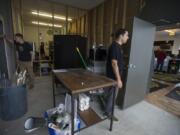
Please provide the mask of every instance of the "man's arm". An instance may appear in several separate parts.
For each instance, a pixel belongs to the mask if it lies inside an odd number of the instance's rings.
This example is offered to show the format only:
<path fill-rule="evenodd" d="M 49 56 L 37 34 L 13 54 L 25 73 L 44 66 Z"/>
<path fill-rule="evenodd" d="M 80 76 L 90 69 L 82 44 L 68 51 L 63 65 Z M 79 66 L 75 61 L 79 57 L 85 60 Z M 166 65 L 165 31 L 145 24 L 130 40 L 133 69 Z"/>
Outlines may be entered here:
<path fill-rule="evenodd" d="M 4 39 L 11 44 L 14 44 L 14 40 L 13 40 L 9 38 L 5 35 L 4 34 Z"/>
<path fill-rule="evenodd" d="M 114 73 L 118 84 L 117 84 L 119 88 L 122 88 L 122 84 L 121 77 L 119 73 L 119 69 L 117 61 L 118 60 L 112 59 L 111 63 L 112 65 L 113 71 Z"/>
<path fill-rule="evenodd" d="M 0 38 L 2 38 L 6 40 L 8 42 L 12 44 L 14 44 L 14 40 L 13 40 L 9 38 L 5 35 L 0 35 Z"/>

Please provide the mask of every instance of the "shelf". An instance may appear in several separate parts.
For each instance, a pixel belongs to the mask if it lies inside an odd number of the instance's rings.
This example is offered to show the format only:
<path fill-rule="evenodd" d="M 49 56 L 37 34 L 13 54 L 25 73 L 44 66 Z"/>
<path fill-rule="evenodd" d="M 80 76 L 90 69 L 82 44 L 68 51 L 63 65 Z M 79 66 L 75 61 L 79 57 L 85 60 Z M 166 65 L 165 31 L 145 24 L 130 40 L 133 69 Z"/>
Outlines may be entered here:
<path fill-rule="evenodd" d="M 83 120 L 87 127 L 91 126 L 97 123 L 102 121 L 102 120 L 96 113 L 92 108 L 88 108 L 90 109 L 83 111 L 79 111 L 79 115 L 82 120 Z"/>

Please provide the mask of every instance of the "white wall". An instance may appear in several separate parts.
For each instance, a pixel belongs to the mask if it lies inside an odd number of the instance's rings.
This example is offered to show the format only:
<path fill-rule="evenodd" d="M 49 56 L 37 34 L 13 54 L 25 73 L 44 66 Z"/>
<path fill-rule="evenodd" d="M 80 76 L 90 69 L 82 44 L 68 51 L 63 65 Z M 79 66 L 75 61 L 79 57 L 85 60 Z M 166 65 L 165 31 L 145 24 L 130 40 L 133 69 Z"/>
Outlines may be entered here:
<path fill-rule="evenodd" d="M 165 41 L 174 40 L 174 45 L 172 51 L 173 54 L 178 54 L 178 50 L 180 47 L 180 35 L 170 36 L 167 34 L 160 34 L 156 33 L 155 41 Z"/>

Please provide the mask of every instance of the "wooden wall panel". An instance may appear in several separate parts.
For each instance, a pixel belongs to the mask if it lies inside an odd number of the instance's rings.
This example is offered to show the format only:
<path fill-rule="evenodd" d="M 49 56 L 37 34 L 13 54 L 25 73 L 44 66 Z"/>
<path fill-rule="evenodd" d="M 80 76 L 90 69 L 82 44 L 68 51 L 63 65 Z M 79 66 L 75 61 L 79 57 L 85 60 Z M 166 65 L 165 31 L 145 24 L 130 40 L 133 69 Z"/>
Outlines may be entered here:
<path fill-rule="evenodd" d="M 80 34 L 88 37 L 88 41 L 89 49 L 94 43 L 99 44 L 103 44 L 108 47 L 112 41 L 111 35 L 115 30 L 119 28 L 124 28 L 122 27 L 129 29 L 132 24 L 131 22 L 133 17 L 138 14 L 140 8 L 140 4 L 141 0 L 106 0 L 106 1 L 97 7 L 88 11 L 86 15 L 79 17 L 75 23 L 73 23 L 70 31 L 74 33 Z"/>
<path fill-rule="evenodd" d="M 115 29 L 122 28 L 123 26 L 123 14 L 124 4 L 124 0 L 116 0 L 116 9 L 115 22 Z"/>
<path fill-rule="evenodd" d="M 88 14 L 86 14 L 85 17 L 85 22 L 84 26 L 85 30 L 84 29 L 85 37 L 88 37 L 88 27 L 89 25 L 88 20 L 89 22 L 88 18 Z"/>
<path fill-rule="evenodd" d="M 81 36 L 84 36 L 84 29 L 85 31 L 84 25 L 85 21 L 84 23 L 85 19 L 85 17 L 83 15 L 80 20 L 80 30 Z"/>
<path fill-rule="evenodd" d="M 80 34 L 80 28 L 81 20 L 79 18 L 77 21 L 77 33 Z"/>
<path fill-rule="evenodd" d="M 104 6 L 104 15 L 105 15 L 104 19 L 104 23 L 103 30 L 104 28 L 103 33 L 104 31 L 103 37 L 104 45 L 107 46 L 109 45 L 110 41 L 110 37 L 111 33 L 110 28 L 110 24 L 111 12 L 110 12 L 112 9 L 112 5 L 111 7 L 112 3 L 111 0 L 107 1 L 105 1 Z"/>
<path fill-rule="evenodd" d="M 92 16 L 92 22 L 91 20 L 92 26 L 92 43 L 94 44 L 95 42 L 95 45 L 97 41 L 96 40 L 96 15 L 97 17 L 96 10 L 98 9 L 93 9 L 92 14 L 91 18 Z"/>
<path fill-rule="evenodd" d="M 110 12 L 111 10 L 110 21 L 110 35 L 116 30 L 114 28 L 115 18 L 115 2 L 117 1 L 113 0 L 112 1 L 111 5 L 111 9 Z M 110 44 L 112 41 L 111 35 L 110 38 Z"/>
<path fill-rule="evenodd" d="M 93 38 L 92 33 L 93 33 L 92 26 L 92 11 L 90 11 L 87 13 L 88 17 L 88 27 L 87 25 L 88 29 L 88 46 L 90 49 L 90 45 L 91 46 L 93 42 Z"/>
<path fill-rule="evenodd" d="M 72 22 L 70 26 L 70 31 L 69 29 L 70 33 L 71 34 L 75 34 L 76 32 L 76 21 Z"/>
<path fill-rule="evenodd" d="M 103 42 L 103 24 L 104 10 L 104 5 L 103 4 L 101 5 L 97 8 L 97 12 L 96 25 L 96 41 L 97 45 L 104 43 Z"/>
<path fill-rule="evenodd" d="M 128 22 L 131 21 L 134 16 L 138 15 L 140 8 L 141 0 L 132 0 L 134 1 L 130 0 L 126 0 L 127 2 L 126 17 L 126 23 L 130 23 Z"/>

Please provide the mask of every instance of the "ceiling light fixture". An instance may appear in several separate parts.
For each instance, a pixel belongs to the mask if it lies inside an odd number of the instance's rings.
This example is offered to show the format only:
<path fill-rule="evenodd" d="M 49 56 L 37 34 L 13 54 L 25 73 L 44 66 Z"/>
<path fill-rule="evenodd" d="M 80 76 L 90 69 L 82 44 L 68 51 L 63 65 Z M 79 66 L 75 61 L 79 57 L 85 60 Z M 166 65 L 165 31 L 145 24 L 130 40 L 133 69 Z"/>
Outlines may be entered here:
<path fill-rule="evenodd" d="M 36 15 L 38 15 L 44 17 L 53 18 L 54 16 L 54 19 L 65 20 L 66 20 L 66 17 L 58 15 L 54 15 L 53 17 L 53 15 L 49 13 L 43 12 L 32 11 L 31 14 Z M 70 18 L 68 18 L 68 21 L 72 21 L 72 19 Z"/>
<path fill-rule="evenodd" d="M 177 22 L 176 25 L 179 26 L 180 24 L 180 22 Z"/>
<path fill-rule="evenodd" d="M 163 31 L 168 32 L 169 36 L 174 36 L 176 32 L 176 29 L 171 29 L 173 30 L 165 30 Z"/>
<path fill-rule="evenodd" d="M 52 26 L 56 27 L 61 28 L 62 26 L 63 25 L 55 24 L 54 25 L 50 23 L 40 22 L 36 21 L 32 21 L 32 24 L 40 25 L 45 26 L 54 27 Z"/>

